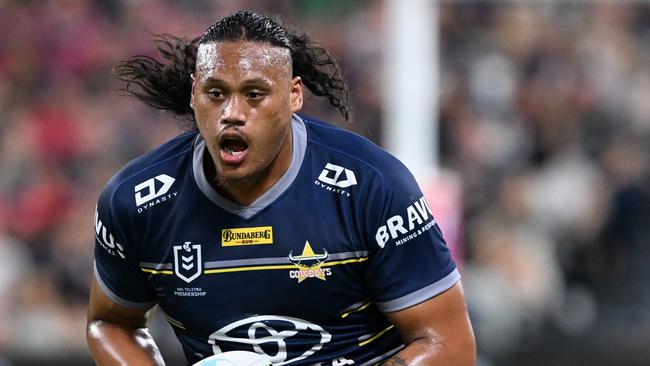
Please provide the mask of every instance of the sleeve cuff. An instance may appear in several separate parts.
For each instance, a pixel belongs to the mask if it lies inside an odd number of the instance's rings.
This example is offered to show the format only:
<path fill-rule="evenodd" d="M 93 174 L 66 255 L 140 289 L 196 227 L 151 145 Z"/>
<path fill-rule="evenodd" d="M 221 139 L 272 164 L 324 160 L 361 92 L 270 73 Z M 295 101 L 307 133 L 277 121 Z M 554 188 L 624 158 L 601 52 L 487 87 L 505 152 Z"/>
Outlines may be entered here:
<path fill-rule="evenodd" d="M 109 299 L 118 304 L 125 307 L 133 309 L 141 310 L 145 310 L 150 308 L 154 306 L 158 301 L 140 302 L 136 302 L 127 300 L 119 296 L 112 291 L 104 281 L 101 276 L 98 270 L 96 262 L 94 264 L 94 269 L 95 277 L 99 286 Z"/>
<path fill-rule="evenodd" d="M 384 312 L 392 312 L 404 309 L 413 306 L 436 296 L 444 292 L 456 284 L 460 279 L 460 274 L 456 268 L 446 276 L 434 283 L 430 285 L 406 295 L 399 298 L 383 302 L 377 302 L 376 304 L 379 309 Z"/>

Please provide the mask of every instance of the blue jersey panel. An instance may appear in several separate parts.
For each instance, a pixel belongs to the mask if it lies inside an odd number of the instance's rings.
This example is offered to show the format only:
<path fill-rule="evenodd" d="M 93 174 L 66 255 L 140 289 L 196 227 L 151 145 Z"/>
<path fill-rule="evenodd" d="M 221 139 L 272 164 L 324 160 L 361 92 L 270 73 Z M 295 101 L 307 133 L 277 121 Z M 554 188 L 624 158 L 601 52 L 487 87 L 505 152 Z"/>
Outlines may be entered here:
<path fill-rule="evenodd" d="M 96 273 L 104 291 L 115 301 L 126 306 L 143 308 L 157 303 L 180 340 L 190 364 L 218 352 L 240 349 L 267 354 L 275 364 L 371 365 L 389 357 L 404 348 L 396 329 L 385 319 L 384 312 L 397 311 L 426 300 L 450 288 L 460 278 L 434 218 L 413 177 L 401 163 L 371 142 L 329 124 L 295 116 L 293 123 L 293 160 L 290 168 L 277 184 L 250 206 L 242 207 L 218 195 L 210 186 L 201 167 L 205 144 L 197 133 L 184 134 L 128 165 L 111 180 L 100 198 L 95 223 L 97 235 Z"/>

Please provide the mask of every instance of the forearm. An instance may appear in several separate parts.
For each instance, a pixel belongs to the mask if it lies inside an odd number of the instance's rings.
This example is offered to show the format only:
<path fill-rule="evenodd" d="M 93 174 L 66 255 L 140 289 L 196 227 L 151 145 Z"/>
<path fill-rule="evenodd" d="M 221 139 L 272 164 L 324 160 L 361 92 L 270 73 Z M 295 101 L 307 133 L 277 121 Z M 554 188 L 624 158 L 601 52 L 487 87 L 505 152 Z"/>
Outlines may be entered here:
<path fill-rule="evenodd" d="M 458 282 L 448 290 L 426 301 L 411 307 L 398 311 L 385 313 L 387 317 L 399 330 L 403 340 L 407 346 L 398 353 L 387 360 L 383 365 L 390 366 L 400 365 L 455 366 L 474 366 L 476 362 L 476 344 L 473 332 L 465 304 L 461 283 Z"/>
<path fill-rule="evenodd" d="M 382 365 L 387 366 L 425 366 L 449 365 L 460 366 L 474 366 L 476 361 L 475 358 L 475 349 L 473 344 L 468 344 L 466 349 L 460 345 L 447 345 L 432 338 L 422 338 L 414 341 L 402 350 L 385 361 Z"/>
<path fill-rule="evenodd" d="M 134 328 L 103 321 L 96 320 L 88 323 L 87 330 L 87 340 L 90 351 L 97 365 L 102 366 L 127 366 L 125 365 L 159 366 L 164 365 L 163 359 L 156 345 L 147 328 Z"/>

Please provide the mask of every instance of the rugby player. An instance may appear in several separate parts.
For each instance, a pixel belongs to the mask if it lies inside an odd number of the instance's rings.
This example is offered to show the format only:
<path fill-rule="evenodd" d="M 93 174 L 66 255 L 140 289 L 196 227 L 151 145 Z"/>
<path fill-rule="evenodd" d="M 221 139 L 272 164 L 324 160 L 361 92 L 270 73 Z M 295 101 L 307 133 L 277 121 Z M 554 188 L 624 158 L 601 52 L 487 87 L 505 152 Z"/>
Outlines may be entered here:
<path fill-rule="evenodd" d="M 86 335 L 92 356 L 98 365 L 164 365 L 161 355 L 147 328 L 147 315 L 156 304 L 180 340 L 189 365 L 217 353 L 238 350 L 265 354 L 277 365 L 473 365 L 477 356 L 459 275 L 440 230 L 413 176 L 396 158 L 364 138 L 300 113 L 305 88 L 327 99 L 347 120 L 347 90 L 335 60 L 309 37 L 272 18 L 253 12 L 239 11 L 219 21 L 198 38 L 189 41 L 169 36 L 159 38 L 158 46 L 163 62 L 140 55 L 118 64 L 115 72 L 125 83 L 125 89 L 149 105 L 188 118 L 188 130 L 125 166 L 109 181 L 100 196 L 95 216 L 96 250 Z"/>

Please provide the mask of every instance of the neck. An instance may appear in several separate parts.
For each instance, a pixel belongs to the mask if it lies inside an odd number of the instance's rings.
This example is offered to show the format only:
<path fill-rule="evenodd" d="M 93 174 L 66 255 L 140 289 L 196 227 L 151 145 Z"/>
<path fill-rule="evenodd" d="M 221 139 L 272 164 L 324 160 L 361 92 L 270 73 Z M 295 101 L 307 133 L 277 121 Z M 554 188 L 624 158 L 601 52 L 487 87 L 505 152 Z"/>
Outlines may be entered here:
<path fill-rule="evenodd" d="M 242 206 L 248 206 L 254 202 L 266 192 L 274 186 L 287 171 L 291 165 L 293 152 L 292 141 L 292 131 L 290 130 L 287 135 L 287 141 L 282 146 L 275 159 L 264 169 L 252 175 L 236 181 L 221 180 L 218 176 L 214 162 L 207 148 L 204 152 L 203 166 L 205 174 L 212 188 L 222 196 Z"/>

